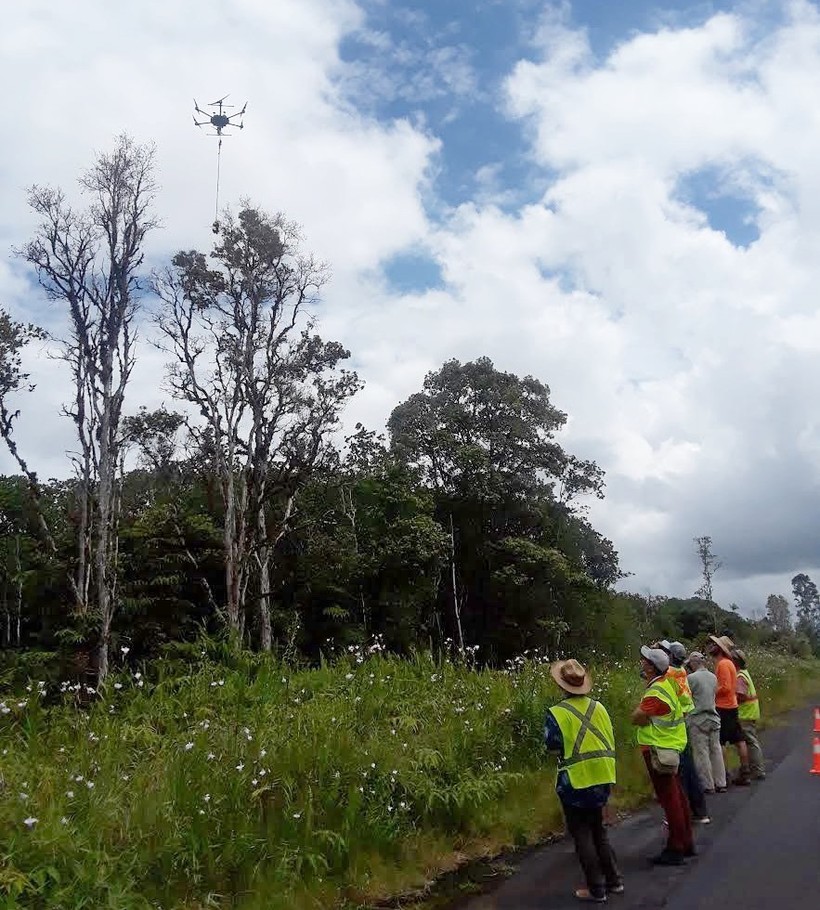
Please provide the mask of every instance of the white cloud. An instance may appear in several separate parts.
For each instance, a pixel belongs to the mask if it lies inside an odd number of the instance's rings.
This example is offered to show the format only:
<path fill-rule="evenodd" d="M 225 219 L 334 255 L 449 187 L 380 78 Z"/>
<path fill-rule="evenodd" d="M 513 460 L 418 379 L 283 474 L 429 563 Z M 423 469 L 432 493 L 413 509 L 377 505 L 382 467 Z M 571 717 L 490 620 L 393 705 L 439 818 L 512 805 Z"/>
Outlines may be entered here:
<path fill-rule="evenodd" d="M 403 120 L 382 124 L 354 109 L 337 86 L 340 40 L 363 23 L 362 11 L 350 0 L 244 0 L 171 3 L 149 0 L 132 8 L 97 0 L 55 5 L 37 0 L 4 11 L 4 28 L 0 37 L 0 75 L 4 84 L 20 88 L 7 96 L 4 115 L 14 128 L 4 147 L 4 167 L 0 175 L 0 236 L 6 248 L 23 243 L 35 225 L 26 208 L 24 187 L 36 182 L 58 184 L 74 194 L 78 173 L 90 164 L 94 151 L 110 148 L 114 134 L 126 130 L 141 141 L 156 141 L 160 193 L 156 207 L 164 226 L 151 237 L 152 255 L 162 258 L 180 247 L 211 246 L 217 144 L 191 123 L 194 95 L 202 106 L 230 91 L 232 103 L 249 102 L 244 131 L 224 141 L 221 200 L 234 206 L 243 195 L 271 210 L 283 210 L 303 224 L 309 248 L 332 263 L 337 280 L 326 306 L 337 306 L 339 288 L 355 293 L 355 277 L 426 234 L 427 224 L 421 199 L 438 146 L 436 140 Z M 52 419 L 63 394 L 59 366 L 32 355 L 32 373 L 39 389 L 27 399 L 20 423 L 21 440 L 45 473 L 59 473 L 60 453 L 71 442 L 70 426 Z M 24 281 L 21 262 L 0 265 L 0 290 L 14 314 L 59 328 L 60 313 Z M 161 355 L 144 345 L 135 377 L 133 404 L 160 402 Z"/>
<path fill-rule="evenodd" d="M 67 184 L 120 128 L 158 142 L 165 230 L 154 239 L 157 254 L 210 241 L 215 147 L 187 120 L 194 93 L 202 104 L 231 90 L 233 100 L 250 100 L 245 133 L 225 143 L 223 199 L 234 201 L 246 194 L 303 222 L 310 247 L 333 264 L 335 276 L 323 308 L 323 331 L 348 343 L 368 387 L 350 408 L 350 417 L 375 427 L 447 357 L 491 356 L 502 369 L 534 374 L 550 384 L 556 404 L 570 414 L 565 443 L 581 455 L 596 458 L 608 472 L 608 497 L 591 515 L 620 548 L 632 587 L 685 594 L 698 585 L 692 536 L 710 533 L 727 566 L 717 581 L 718 597 L 752 607 L 774 589 L 787 591 L 790 575 L 819 561 L 820 410 L 814 393 L 820 330 L 815 311 L 820 237 L 820 126 L 813 87 L 820 82 L 820 18 L 811 3 L 791 3 L 787 20 L 767 34 L 740 14 L 715 16 L 697 27 L 638 34 L 602 60 L 595 59 L 584 35 L 551 18 L 538 35 L 534 59 L 521 61 L 506 81 L 507 114 L 524 126 L 532 159 L 552 181 L 542 201 L 510 211 L 491 203 L 504 195 L 493 160 L 479 176 L 477 197 L 434 225 L 424 214 L 439 141 L 411 122 L 378 122 L 356 108 L 347 91 L 357 71 L 338 58 L 342 37 L 368 26 L 353 0 L 234 0 L 230 3 L 143 3 L 137 13 L 99 0 L 82 0 L 66 6 L 36 2 L 9 8 L 0 42 L 0 75 L 25 91 L 8 99 L 7 117 L 16 124 L 1 182 L 0 238 L 19 243 L 31 229 L 20 188 L 36 180 Z M 681 191 L 690 176 L 703 173 L 748 201 L 761 237 L 746 248 L 733 245 Z M 378 273 L 379 264 L 405 249 L 425 251 L 438 261 L 447 287 L 403 296 L 392 292 Z M 47 368 L 41 375 L 37 411 L 25 422 L 25 440 L 45 458 L 57 439 L 48 420 L 60 390 Z M 438 60 L 455 94 L 469 87 L 468 55 L 461 49 Z M 19 272 L 0 269 L 0 286 L 19 312 L 28 299 Z M 157 398 L 157 359 L 146 354 L 139 395 Z"/>

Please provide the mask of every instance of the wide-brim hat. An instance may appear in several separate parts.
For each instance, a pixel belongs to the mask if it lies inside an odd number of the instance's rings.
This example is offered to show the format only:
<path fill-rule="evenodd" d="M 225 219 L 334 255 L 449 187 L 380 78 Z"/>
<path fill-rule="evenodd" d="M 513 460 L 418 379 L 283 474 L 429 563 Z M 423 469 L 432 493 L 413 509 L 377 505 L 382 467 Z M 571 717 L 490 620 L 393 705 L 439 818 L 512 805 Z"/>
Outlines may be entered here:
<path fill-rule="evenodd" d="M 571 694 L 582 695 L 588 694 L 592 687 L 592 680 L 585 668 L 575 659 L 555 661 L 550 668 L 550 674 L 560 688 Z"/>
<path fill-rule="evenodd" d="M 731 658 L 734 647 L 734 644 L 728 636 L 719 636 L 709 635 L 710 640 L 721 649 L 726 656 Z"/>

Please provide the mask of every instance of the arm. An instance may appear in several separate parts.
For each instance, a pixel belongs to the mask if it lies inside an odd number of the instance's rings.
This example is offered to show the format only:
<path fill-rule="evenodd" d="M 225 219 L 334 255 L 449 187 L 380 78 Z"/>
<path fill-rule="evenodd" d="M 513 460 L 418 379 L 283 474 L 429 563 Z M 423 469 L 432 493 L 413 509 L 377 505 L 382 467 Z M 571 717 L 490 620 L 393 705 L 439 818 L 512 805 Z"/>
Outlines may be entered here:
<path fill-rule="evenodd" d="M 738 701 L 740 704 L 754 700 L 749 694 L 748 684 L 744 677 L 738 675 L 737 680 L 736 692 Z"/>
<path fill-rule="evenodd" d="M 670 707 L 660 699 L 653 696 L 649 696 L 644 698 L 633 712 L 631 718 L 632 724 L 636 726 L 646 726 L 650 724 L 652 716 L 663 716 L 670 713 Z"/>
<path fill-rule="evenodd" d="M 643 711 L 640 705 L 633 711 L 631 718 L 632 724 L 636 726 L 645 726 L 649 725 L 651 721 L 650 716 Z"/>
<path fill-rule="evenodd" d="M 557 722 L 552 713 L 548 711 L 545 718 L 544 735 L 544 740 L 547 750 L 563 753 L 563 737 Z"/>

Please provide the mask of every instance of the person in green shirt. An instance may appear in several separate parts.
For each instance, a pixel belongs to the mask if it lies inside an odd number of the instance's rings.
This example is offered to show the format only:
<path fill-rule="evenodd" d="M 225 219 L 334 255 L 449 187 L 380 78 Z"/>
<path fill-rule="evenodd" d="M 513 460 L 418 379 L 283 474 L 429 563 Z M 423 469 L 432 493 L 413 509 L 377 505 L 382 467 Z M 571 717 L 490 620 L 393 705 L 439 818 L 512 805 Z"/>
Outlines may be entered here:
<path fill-rule="evenodd" d="M 766 778 L 765 762 L 758 732 L 758 724 L 761 715 L 759 701 L 755 686 L 747 667 L 747 659 L 744 651 L 736 648 L 733 652 L 732 658 L 738 671 L 737 676 L 737 693 L 739 722 L 747 743 L 750 771 L 753 780 L 762 780 Z"/>

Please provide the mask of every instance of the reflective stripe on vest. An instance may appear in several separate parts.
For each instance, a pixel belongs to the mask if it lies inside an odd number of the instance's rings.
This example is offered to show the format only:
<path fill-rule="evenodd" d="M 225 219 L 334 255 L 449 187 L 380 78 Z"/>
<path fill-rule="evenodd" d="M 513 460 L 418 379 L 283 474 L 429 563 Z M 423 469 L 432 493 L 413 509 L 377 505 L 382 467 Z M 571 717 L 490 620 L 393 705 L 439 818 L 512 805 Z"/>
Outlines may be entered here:
<path fill-rule="evenodd" d="M 637 727 L 637 740 L 639 744 L 672 749 L 682 753 L 687 743 L 687 735 L 682 707 L 678 695 L 678 687 L 674 678 L 667 676 L 649 685 L 643 697 L 653 696 L 658 698 L 670 708 L 670 714 L 662 717 L 650 716 L 650 724 Z"/>
<path fill-rule="evenodd" d="M 603 784 L 614 784 L 616 780 L 614 737 L 611 721 L 607 712 L 601 703 L 585 696 L 573 696 L 550 708 L 550 712 L 557 722 L 563 738 L 564 752 L 558 766 L 558 772 L 566 771 L 573 789 L 580 789 Z"/>
<path fill-rule="evenodd" d="M 746 681 L 748 688 L 748 695 L 751 700 L 739 703 L 738 712 L 738 716 L 740 720 L 744 720 L 755 721 L 760 719 L 760 707 L 758 698 L 754 684 L 748 670 L 739 670 L 738 675 Z"/>
<path fill-rule="evenodd" d="M 682 668 L 670 667 L 668 671 L 668 675 L 675 679 L 678 689 L 678 695 L 684 715 L 691 713 L 694 709 L 694 702 L 688 680 L 687 672 Z"/>

